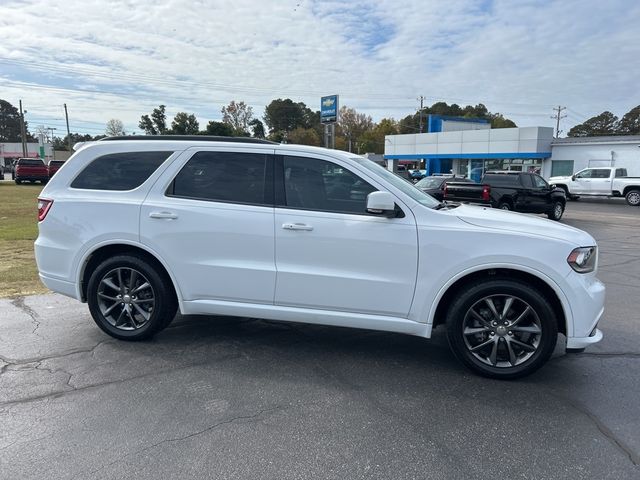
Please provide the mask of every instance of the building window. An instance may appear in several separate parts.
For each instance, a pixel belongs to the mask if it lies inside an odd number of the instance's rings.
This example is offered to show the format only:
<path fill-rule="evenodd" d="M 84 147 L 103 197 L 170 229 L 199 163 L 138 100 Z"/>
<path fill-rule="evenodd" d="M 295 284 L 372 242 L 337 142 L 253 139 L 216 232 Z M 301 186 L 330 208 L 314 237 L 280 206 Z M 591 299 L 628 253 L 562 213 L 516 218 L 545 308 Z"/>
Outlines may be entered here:
<path fill-rule="evenodd" d="M 573 174 L 574 162 L 573 160 L 552 160 L 551 176 L 569 176 Z"/>

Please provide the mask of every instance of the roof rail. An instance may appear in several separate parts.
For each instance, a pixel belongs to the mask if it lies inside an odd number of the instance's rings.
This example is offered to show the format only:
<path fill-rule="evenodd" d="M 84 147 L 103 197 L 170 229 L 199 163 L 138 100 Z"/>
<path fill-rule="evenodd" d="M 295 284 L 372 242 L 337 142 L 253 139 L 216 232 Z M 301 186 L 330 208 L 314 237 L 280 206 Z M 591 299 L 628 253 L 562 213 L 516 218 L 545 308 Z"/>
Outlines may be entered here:
<path fill-rule="evenodd" d="M 124 136 L 106 137 L 97 141 L 137 140 L 153 141 L 156 140 L 189 141 L 229 142 L 244 143 L 267 144 L 277 144 L 277 142 L 262 139 L 247 137 L 208 136 L 206 135 L 133 135 L 129 136 Z"/>

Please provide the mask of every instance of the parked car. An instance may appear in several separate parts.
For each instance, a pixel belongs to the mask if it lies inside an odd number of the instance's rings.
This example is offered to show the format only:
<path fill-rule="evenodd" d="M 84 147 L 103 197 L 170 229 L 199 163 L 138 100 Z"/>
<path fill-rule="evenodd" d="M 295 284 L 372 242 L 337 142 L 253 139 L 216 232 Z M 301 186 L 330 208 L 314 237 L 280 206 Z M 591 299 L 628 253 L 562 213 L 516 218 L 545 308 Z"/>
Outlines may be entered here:
<path fill-rule="evenodd" d="M 556 176 L 549 179 L 550 183 L 564 190 L 567 196 L 571 199 L 576 199 L 582 196 L 591 196 L 624 197 L 629 205 L 636 206 L 640 206 L 640 177 L 627 177 L 627 168 L 605 167 L 599 167 L 597 168 L 588 168 L 580 171 L 571 176 Z"/>
<path fill-rule="evenodd" d="M 538 174 L 512 171 L 496 172 L 486 172 L 481 180 L 481 184 L 473 184 L 458 182 L 447 182 L 447 187 L 444 193 L 444 200 L 468 202 L 489 205 L 495 208 L 527 213 L 542 213 L 547 215 L 549 219 L 560 220 L 564 212 L 566 201 L 564 190 L 551 186 Z"/>
<path fill-rule="evenodd" d="M 416 169 L 412 170 L 409 170 L 409 179 L 415 182 L 417 182 L 427 176 L 427 172 L 426 169 Z"/>
<path fill-rule="evenodd" d="M 545 364 L 556 347 L 558 332 L 565 336 L 568 352 L 583 349 L 603 338 L 598 323 L 603 313 L 605 287 L 596 277 L 598 249 L 595 240 L 583 231 L 542 219 L 467 205 L 446 205 L 373 162 L 350 153 L 300 145 L 281 145 L 256 139 L 150 136 L 102 140 L 82 146 L 44 188 L 38 202 L 39 234 L 34 246 L 40 277 L 48 288 L 87 303 L 93 319 L 104 332 L 121 340 L 139 340 L 153 336 L 169 325 L 178 309 L 182 314 L 226 315 L 380 330 L 430 338 L 433 328 L 445 327 L 452 350 L 465 366 L 482 375 L 506 379 L 527 375 Z M 327 182 L 351 185 L 344 196 L 329 193 Z M 353 191 L 369 193 L 353 198 Z"/>
<path fill-rule="evenodd" d="M 49 174 L 46 166 L 42 160 L 38 158 L 20 158 L 16 161 L 14 179 L 16 184 L 20 184 L 27 181 L 32 183 L 36 181 L 46 184 L 49 178 Z"/>
<path fill-rule="evenodd" d="M 49 180 L 62 166 L 63 164 L 64 166 L 65 161 L 59 160 L 51 160 L 47 167 Z"/>
<path fill-rule="evenodd" d="M 444 201 L 444 192 L 447 182 L 453 182 L 476 183 L 471 180 L 462 177 L 456 178 L 452 175 L 447 176 L 430 176 L 424 178 L 415 184 L 415 187 L 428 194 L 440 201 Z"/>

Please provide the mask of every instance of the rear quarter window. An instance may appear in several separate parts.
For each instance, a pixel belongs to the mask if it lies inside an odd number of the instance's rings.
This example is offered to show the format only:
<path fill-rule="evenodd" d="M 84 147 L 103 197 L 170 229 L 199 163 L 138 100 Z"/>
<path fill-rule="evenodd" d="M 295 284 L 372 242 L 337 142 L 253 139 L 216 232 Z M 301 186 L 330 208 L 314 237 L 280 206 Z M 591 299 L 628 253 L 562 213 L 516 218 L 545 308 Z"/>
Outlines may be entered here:
<path fill-rule="evenodd" d="M 86 166 L 71 183 L 71 188 L 82 189 L 111 190 L 122 191 L 134 189 L 141 185 L 173 152 L 163 151 L 152 151 L 148 152 L 131 152 L 110 154 L 97 157 Z"/>

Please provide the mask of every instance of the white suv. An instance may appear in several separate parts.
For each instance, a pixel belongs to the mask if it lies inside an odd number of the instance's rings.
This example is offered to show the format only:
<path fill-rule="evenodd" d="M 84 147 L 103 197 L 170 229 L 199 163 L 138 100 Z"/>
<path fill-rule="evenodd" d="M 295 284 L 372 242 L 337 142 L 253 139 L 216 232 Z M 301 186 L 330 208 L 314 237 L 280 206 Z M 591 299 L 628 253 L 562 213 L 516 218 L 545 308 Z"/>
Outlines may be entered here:
<path fill-rule="evenodd" d="M 132 139 L 107 139 L 82 146 L 45 187 L 39 200 L 39 236 L 34 247 L 41 279 L 48 288 L 87 303 L 97 325 L 111 336 L 127 341 L 147 338 L 168 326 L 178 309 L 183 314 L 228 315 L 361 328 L 403 333 L 429 338 L 434 327 L 445 324 L 452 351 L 469 369 L 494 378 L 515 378 L 535 371 L 551 356 L 559 332 L 566 337 L 566 349 L 578 351 L 603 338 L 596 326 L 603 313 L 605 286 L 596 278 L 597 248 L 594 239 L 585 232 L 544 219 L 482 207 L 442 204 L 370 160 L 341 151 L 244 139 L 238 141 L 189 137 L 136 137 Z"/>

